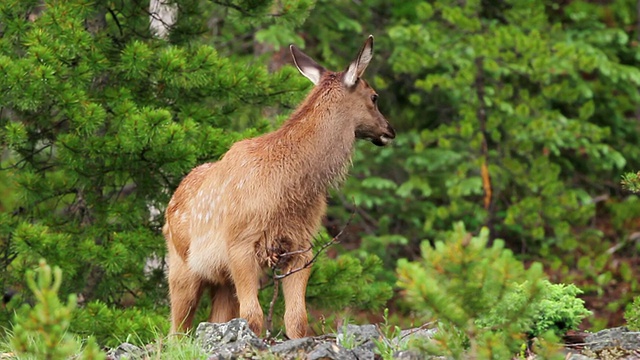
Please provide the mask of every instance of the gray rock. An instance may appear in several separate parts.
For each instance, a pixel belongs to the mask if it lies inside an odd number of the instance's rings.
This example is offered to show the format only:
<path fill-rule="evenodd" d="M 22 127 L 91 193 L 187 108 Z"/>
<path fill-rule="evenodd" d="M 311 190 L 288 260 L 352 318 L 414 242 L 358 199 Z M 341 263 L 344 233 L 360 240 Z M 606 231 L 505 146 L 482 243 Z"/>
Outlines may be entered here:
<path fill-rule="evenodd" d="M 640 332 L 631 332 L 625 327 L 620 327 L 616 328 L 606 329 L 593 334 L 588 335 L 585 339 L 586 345 L 585 347 L 590 350 L 596 352 L 608 348 L 619 348 L 625 350 L 640 350 Z"/>
<path fill-rule="evenodd" d="M 341 346 L 333 343 L 322 343 L 312 351 L 308 353 L 306 359 L 309 360 L 358 360 L 353 352 L 353 351 L 348 350 Z"/>
<path fill-rule="evenodd" d="M 433 338 L 437 331 L 437 328 L 428 329 L 422 328 L 414 328 L 412 329 L 402 330 L 399 336 L 396 337 L 391 340 L 391 343 L 395 346 L 400 349 L 404 349 L 408 346 L 409 342 L 414 340 L 421 341 L 427 341 Z"/>
<path fill-rule="evenodd" d="M 306 354 L 310 352 L 318 344 L 314 339 L 309 337 L 305 337 L 305 338 L 289 340 L 272 346 L 270 347 L 270 351 L 274 354 L 285 359 L 297 359 L 304 358 Z"/>
<path fill-rule="evenodd" d="M 229 359 L 240 353 L 254 352 L 257 350 L 263 350 L 267 348 L 263 341 L 259 338 L 249 329 L 246 319 L 234 319 L 226 323 L 200 323 L 196 330 L 196 337 L 205 352 L 212 355 L 211 359 Z"/>
<path fill-rule="evenodd" d="M 581 354 L 574 353 L 570 353 L 564 358 L 567 360 L 596 360 L 592 358 Z"/>
<path fill-rule="evenodd" d="M 250 343 L 249 341 L 241 340 L 243 341 L 234 342 L 224 345 L 209 353 L 211 354 L 208 360 L 219 360 L 242 359 L 263 358 L 260 354 L 263 350 L 258 348 Z"/>
<path fill-rule="evenodd" d="M 366 344 L 365 348 L 369 348 L 372 350 L 375 346 L 373 341 L 382 338 L 380 333 L 375 325 L 356 325 L 348 324 L 347 326 L 340 329 L 337 336 L 337 343 L 344 346 L 360 347 Z"/>
<path fill-rule="evenodd" d="M 393 354 L 393 358 L 397 360 L 421 360 L 425 359 L 425 355 L 415 350 L 403 350 L 405 351 L 400 351 L 396 352 Z"/>
<path fill-rule="evenodd" d="M 373 350 L 374 349 L 369 349 L 364 346 L 360 346 L 352 350 L 351 351 L 356 358 L 356 359 L 361 360 L 374 360 L 375 358 L 375 354 Z"/>
<path fill-rule="evenodd" d="M 128 343 L 122 343 L 116 348 L 108 351 L 106 357 L 107 360 L 122 360 L 126 359 L 128 360 L 141 359 L 148 354 L 146 350 L 135 345 Z"/>

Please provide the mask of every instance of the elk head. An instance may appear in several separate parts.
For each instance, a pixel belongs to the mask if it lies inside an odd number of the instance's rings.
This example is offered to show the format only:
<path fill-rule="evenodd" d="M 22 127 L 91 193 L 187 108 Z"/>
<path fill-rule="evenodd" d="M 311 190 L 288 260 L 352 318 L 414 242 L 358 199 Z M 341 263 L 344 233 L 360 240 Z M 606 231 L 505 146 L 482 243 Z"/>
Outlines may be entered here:
<path fill-rule="evenodd" d="M 380 112 L 377 105 L 378 95 L 362 77 L 373 55 L 373 36 L 370 35 L 355 59 L 344 72 L 336 73 L 327 70 L 298 49 L 292 45 L 290 49 L 296 66 L 301 73 L 316 85 L 322 84 L 322 78 L 337 79 L 340 83 L 340 90 L 343 95 L 337 105 L 341 107 L 340 112 L 344 114 L 344 121 L 353 121 L 354 136 L 359 139 L 366 139 L 378 146 L 383 146 L 389 143 L 391 139 L 395 139 L 395 130 Z"/>

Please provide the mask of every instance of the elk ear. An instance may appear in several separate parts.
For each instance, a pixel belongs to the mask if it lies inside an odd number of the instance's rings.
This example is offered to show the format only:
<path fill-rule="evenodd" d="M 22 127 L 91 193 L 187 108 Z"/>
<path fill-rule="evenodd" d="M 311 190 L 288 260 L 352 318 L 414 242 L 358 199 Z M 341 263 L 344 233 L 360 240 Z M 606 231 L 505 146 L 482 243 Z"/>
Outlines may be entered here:
<path fill-rule="evenodd" d="M 294 62 L 300 73 L 306 77 L 315 85 L 317 85 L 322 75 L 326 70 L 325 68 L 316 63 L 316 62 L 293 45 L 290 45 L 290 49 Z"/>
<path fill-rule="evenodd" d="M 364 44 L 357 57 L 349 66 L 345 72 L 343 76 L 343 84 L 348 87 L 352 87 L 356 82 L 363 74 L 368 65 L 372 58 L 373 52 L 373 35 L 370 35 Z"/>

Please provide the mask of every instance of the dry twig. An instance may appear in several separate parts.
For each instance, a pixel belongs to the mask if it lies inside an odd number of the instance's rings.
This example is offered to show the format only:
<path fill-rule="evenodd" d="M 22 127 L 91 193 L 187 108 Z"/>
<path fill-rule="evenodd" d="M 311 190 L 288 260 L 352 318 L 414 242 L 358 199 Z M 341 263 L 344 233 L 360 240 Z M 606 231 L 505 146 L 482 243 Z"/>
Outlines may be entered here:
<path fill-rule="evenodd" d="M 278 255 L 278 261 L 275 261 L 272 266 L 272 277 L 274 285 L 274 292 L 270 303 L 267 317 L 265 321 L 267 331 L 272 332 L 272 325 L 273 313 L 278 296 L 279 282 L 286 277 L 308 268 L 310 268 L 316 261 L 320 254 L 332 245 L 336 244 L 340 242 L 340 237 L 351 222 L 355 215 L 355 212 L 352 212 L 350 217 L 344 227 L 329 241 L 323 244 L 310 260 L 300 267 L 290 270 L 283 274 L 278 274 L 278 264 L 281 264 L 283 259 L 289 258 L 293 256 L 312 251 L 313 249 L 313 245 L 306 249 L 282 253 Z"/>

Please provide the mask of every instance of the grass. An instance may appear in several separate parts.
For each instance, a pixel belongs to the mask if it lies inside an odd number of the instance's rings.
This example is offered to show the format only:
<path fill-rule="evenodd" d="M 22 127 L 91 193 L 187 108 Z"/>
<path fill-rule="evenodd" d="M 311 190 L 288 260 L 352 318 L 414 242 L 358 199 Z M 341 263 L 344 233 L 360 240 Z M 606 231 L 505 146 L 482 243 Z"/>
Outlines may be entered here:
<path fill-rule="evenodd" d="M 174 337 L 158 336 L 156 340 L 145 347 L 139 347 L 141 358 L 152 360 L 191 360 L 208 359 L 209 355 L 204 352 L 197 342 L 197 340 L 191 336 L 186 336 Z M 13 333 L 7 332 L 5 337 L 0 340 L 0 360 L 41 360 L 36 355 L 30 354 L 22 354 L 10 344 Z M 86 339 L 76 338 L 77 347 L 70 358 L 76 358 L 81 359 L 83 351 L 87 343 Z M 95 359 L 104 358 L 107 352 L 103 350 L 101 352 L 102 357 L 92 357 Z M 35 341 L 33 338 L 29 341 Z"/>
<path fill-rule="evenodd" d="M 155 342 L 146 347 L 147 352 L 146 354 L 148 359 L 165 360 L 175 359 L 177 360 L 206 359 L 210 356 L 204 352 L 197 342 L 196 339 L 190 336 L 183 336 L 179 337 L 166 337 L 160 338 Z"/>

